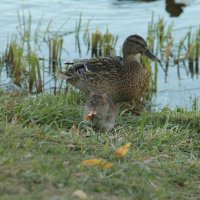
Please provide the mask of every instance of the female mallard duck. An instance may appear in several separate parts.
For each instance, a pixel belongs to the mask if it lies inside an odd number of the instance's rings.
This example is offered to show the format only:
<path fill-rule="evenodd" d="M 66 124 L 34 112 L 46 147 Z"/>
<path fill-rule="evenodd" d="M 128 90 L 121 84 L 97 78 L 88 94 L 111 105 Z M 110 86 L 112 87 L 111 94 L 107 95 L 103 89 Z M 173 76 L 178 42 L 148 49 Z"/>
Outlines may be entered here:
<path fill-rule="evenodd" d="M 102 57 L 87 59 L 81 61 L 72 65 L 67 71 L 63 72 L 58 72 L 56 77 L 66 80 L 74 86 L 84 92 L 88 94 L 92 92 L 103 94 L 106 93 L 112 100 L 115 103 L 119 102 L 132 101 L 136 100 L 144 91 L 146 87 L 148 81 L 149 75 L 146 69 L 135 58 L 136 54 L 141 54 L 145 55 L 152 60 L 160 62 L 160 60 L 147 48 L 147 44 L 143 38 L 137 35 L 132 35 L 125 39 L 123 46 L 123 58 L 118 56 L 114 57 Z"/>

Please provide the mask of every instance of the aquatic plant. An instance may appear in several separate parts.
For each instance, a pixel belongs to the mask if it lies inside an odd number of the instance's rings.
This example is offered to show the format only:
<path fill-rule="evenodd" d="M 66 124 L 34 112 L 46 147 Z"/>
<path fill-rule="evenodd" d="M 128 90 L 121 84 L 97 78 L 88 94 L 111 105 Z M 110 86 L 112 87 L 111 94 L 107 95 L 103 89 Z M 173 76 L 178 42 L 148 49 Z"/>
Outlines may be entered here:
<path fill-rule="evenodd" d="M 189 71 L 192 77 L 199 72 L 199 68 L 200 46 L 200 28 L 195 30 L 190 27 L 186 34 L 182 36 L 179 41 L 175 36 L 175 30 L 173 26 L 173 22 L 169 23 L 169 24 L 165 22 L 163 17 L 158 17 L 158 21 L 155 21 L 155 17 L 153 12 L 151 22 L 148 23 L 147 40 L 148 45 L 152 51 L 156 53 L 161 58 L 162 62 L 162 66 L 164 66 L 163 70 L 165 74 L 165 81 L 167 81 L 167 78 L 169 66 L 177 66 L 177 73 L 179 79 L 181 79 L 180 70 L 180 63 L 182 63 L 181 67 L 182 66 L 187 67 L 186 71 Z M 154 87 L 156 82 L 152 81 Z"/>
<path fill-rule="evenodd" d="M 54 71 L 55 73 L 55 66 L 61 61 L 61 57 L 63 45 L 63 37 L 59 36 L 56 36 L 56 35 L 51 38 L 50 37 L 48 41 L 49 53 L 49 61 L 50 67 L 52 64 Z"/>
<path fill-rule="evenodd" d="M 199 109 L 199 99 L 200 101 L 199 97 L 196 97 L 196 95 L 192 102 L 192 111 L 197 111 L 198 113 Z"/>
<path fill-rule="evenodd" d="M 83 41 L 84 43 L 87 47 L 87 54 L 89 52 L 91 44 L 90 28 L 90 21 L 92 20 L 88 20 L 88 21 L 85 28 L 83 36 Z"/>
<path fill-rule="evenodd" d="M 49 57 L 45 59 L 50 61 L 49 62 L 50 70 L 53 69 L 53 72 L 55 72 L 55 66 L 60 63 L 63 46 L 63 37 L 57 32 L 51 32 L 50 29 L 52 25 L 52 19 L 48 22 L 47 26 L 43 27 L 43 17 L 41 17 L 36 27 L 32 27 L 32 16 L 30 12 L 28 14 L 23 11 L 21 12 L 18 11 L 18 19 L 17 34 L 13 35 L 11 39 L 7 43 L 7 47 L 4 54 L 6 63 L 7 70 L 10 75 L 15 83 L 23 87 L 28 88 L 29 92 L 42 92 L 44 84 L 41 83 L 44 82 L 44 66 L 40 64 L 39 60 L 46 60 L 39 57 L 39 53 L 41 50 L 41 45 L 47 45 L 49 52 Z M 41 76 L 41 72 L 43 72 L 43 76 Z M 58 29 L 61 30 L 62 26 Z M 69 34 L 65 32 L 64 34 Z"/>
<path fill-rule="evenodd" d="M 107 56 L 114 55 L 115 50 L 115 46 L 116 46 L 118 40 L 118 36 L 114 36 L 112 33 L 111 34 L 107 28 L 106 32 L 104 34 L 100 31 L 97 28 L 96 31 L 92 33 L 91 42 L 92 46 L 91 49 L 91 53 L 92 57 L 95 56 Z"/>
<path fill-rule="evenodd" d="M 4 64 L 4 55 L 1 55 L 0 58 L 0 74 L 1 74 Z"/>
<path fill-rule="evenodd" d="M 100 30 L 97 27 L 96 30 L 93 32 L 91 32 L 90 27 L 90 21 L 89 19 L 85 27 L 83 37 L 83 41 L 85 45 L 86 47 L 87 45 L 87 54 L 90 50 L 91 52 L 91 56 L 94 57 L 103 56 L 107 56 L 114 55 L 115 53 L 115 48 L 118 40 L 118 36 L 117 35 L 115 36 L 110 32 L 108 28 L 107 28 L 105 33 L 104 33 Z"/>
<path fill-rule="evenodd" d="M 7 47 L 5 57 L 6 55 L 6 60 L 7 66 L 9 69 L 11 76 L 14 81 L 14 83 L 20 85 L 22 80 L 24 76 L 24 72 L 26 67 L 24 57 L 24 48 L 18 44 L 14 39 Z"/>
<path fill-rule="evenodd" d="M 29 86 L 29 92 L 33 92 L 34 87 L 35 85 L 36 92 L 39 93 L 43 91 L 43 87 L 41 73 L 41 68 L 38 56 L 35 52 L 31 52 L 27 57 L 27 60 L 29 68 L 29 74 L 28 78 Z"/>
<path fill-rule="evenodd" d="M 80 34 L 82 22 L 82 15 L 81 13 L 78 20 L 76 20 L 75 31 L 75 47 L 77 51 L 78 49 L 79 55 L 81 55 L 81 51 L 80 38 Z"/>

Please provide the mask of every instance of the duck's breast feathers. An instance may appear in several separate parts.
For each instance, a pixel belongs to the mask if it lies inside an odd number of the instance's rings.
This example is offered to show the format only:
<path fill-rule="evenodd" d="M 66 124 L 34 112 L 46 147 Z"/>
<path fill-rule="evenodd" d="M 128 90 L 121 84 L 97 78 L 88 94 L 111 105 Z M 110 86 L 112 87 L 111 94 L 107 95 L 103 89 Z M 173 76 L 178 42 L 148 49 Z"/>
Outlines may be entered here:
<path fill-rule="evenodd" d="M 106 72 L 106 73 L 114 71 L 118 71 L 122 66 L 123 60 L 121 57 L 117 56 L 118 57 L 104 57 L 94 58 L 86 60 L 80 61 L 79 63 L 75 63 L 69 70 L 69 71 L 73 71 L 72 70 L 78 74 L 89 73 L 101 73 Z"/>

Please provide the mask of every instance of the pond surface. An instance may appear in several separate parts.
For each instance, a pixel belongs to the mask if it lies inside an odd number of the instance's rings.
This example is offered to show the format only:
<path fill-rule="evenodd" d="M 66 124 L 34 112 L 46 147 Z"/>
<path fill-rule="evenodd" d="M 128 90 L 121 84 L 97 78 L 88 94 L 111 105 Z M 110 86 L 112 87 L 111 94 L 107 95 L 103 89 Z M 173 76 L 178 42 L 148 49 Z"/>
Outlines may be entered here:
<path fill-rule="evenodd" d="M 152 13 L 153 11 L 155 18 L 163 16 L 165 21 L 170 23 L 174 21 L 175 36 L 177 40 L 184 36 L 190 26 L 195 27 L 193 28 L 200 26 L 200 0 L 182 0 L 176 1 L 172 0 L 142 1 L 138 0 L 134 1 L 128 0 L 103 0 L 99 1 L 83 0 L 42 0 L 17 0 L 1 0 L 0 5 L 1 14 L 0 17 L 0 41 L 1 39 L 0 50 L 3 52 L 7 43 L 8 37 L 12 35 L 12 33 L 16 33 L 16 28 L 19 23 L 17 17 L 17 11 L 22 11 L 26 14 L 30 11 L 32 15 L 33 27 L 37 25 L 43 15 L 43 24 L 50 22 L 49 20 L 53 19 L 53 30 L 57 30 L 68 20 L 63 29 L 66 31 L 74 30 L 75 23 L 79 18 L 81 12 L 82 14 L 82 27 L 87 24 L 88 20 L 91 19 L 90 28 L 95 31 L 98 26 L 99 30 L 104 31 L 108 28 L 113 35 L 118 35 L 119 39 L 117 45 L 117 52 L 120 52 L 120 48 L 124 40 L 128 35 L 135 34 L 139 34 L 145 38 L 147 34 L 147 24 L 151 21 Z M 191 108 L 194 97 L 198 98 L 200 95 L 200 87 L 198 73 L 193 76 L 184 69 L 186 68 L 180 68 L 179 79 L 177 75 L 177 67 L 171 65 L 166 79 L 165 74 L 160 67 L 159 69 L 158 82 L 158 92 L 154 97 L 152 103 L 156 109 L 162 108 L 166 106 L 173 107 L 182 107 Z M 64 37 L 65 42 L 64 45 L 65 50 L 62 54 L 62 63 L 65 60 L 71 60 L 74 58 L 81 58 L 90 57 L 86 53 L 86 48 L 82 45 L 82 49 L 81 56 L 75 49 L 75 38 L 73 34 Z M 2 84 L 10 81 L 3 71 L 0 80 Z M 40 52 L 41 56 L 48 59 L 48 50 L 44 50 Z M 51 74 L 47 73 L 46 81 L 51 80 Z"/>

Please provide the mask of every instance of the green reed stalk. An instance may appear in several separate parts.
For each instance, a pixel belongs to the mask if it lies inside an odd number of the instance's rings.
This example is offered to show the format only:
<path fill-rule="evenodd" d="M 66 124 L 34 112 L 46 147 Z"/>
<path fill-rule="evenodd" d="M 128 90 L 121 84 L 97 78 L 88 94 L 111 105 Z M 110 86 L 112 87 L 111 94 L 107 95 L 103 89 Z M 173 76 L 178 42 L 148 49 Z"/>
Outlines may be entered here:
<path fill-rule="evenodd" d="M 29 92 L 33 92 L 34 87 L 35 85 L 36 92 L 39 93 L 43 91 L 43 88 L 41 76 L 41 71 L 38 55 L 34 52 L 33 52 L 29 54 L 27 58 L 28 63 L 29 67 Z"/>
<path fill-rule="evenodd" d="M 59 61 L 60 63 L 62 51 L 63 45 L 63 38 L 59 36 L 53 36 L 53 38 L 50 38 L 48 43 L 49 51 L 49 58 L 50 62 L 52 65 L 53 66 L 57 65 L 58 63 Z"/>
<path fill-rule="evenodd" d="M 154 79 L 153 84 L 154 88 L 153 86 L 153 92 L 156 93 L 157 92 L 158 80 L 158 64 L 159 63 L 155 62 L 154 69 Z"/>
<path fill-rule="evenodd" d="M 87 23 L 86 27 L 84 31 L 83 40 L 85 45 L 87 45 L 87 51 L 88 53 L 91 45 L 91 43 L 90 39 L 91 41 L 90 36 L 90 27 L 89 29 L 90 23 L 90 18 Z"/>
<path fill-rule="evenodd" d="M 75 45 L 76 51 L 78 49 L 79 54 L 81 54 L 80 38 L 80 33 L 82 22 L 82 14 L 80 14 L 79 19 L 80 20 L 76 21 L 75 32 Z"/>
<path fill-rule="evenodd" d="M 24 51 L 23 47 L 19 46 L 16 42 L 17 41 L 12 41 L 9 46 L 8 49 L 7 56 L 6 54 L 6 59 L 10 69 L 13 80 L 14 78 L 14 83 L 20 85 L 21 81 L 23 78 L 25 67 L 25 62 L 23 57 L 24 55 Z"/>
<path fill-rule="evenodd" d="M 192 104 L 192 111 L 199 111 L 199 98 L 197 97 L 195 97 Z"/>
<path fill-rule="evenodd" d="M 43 19 L 43 15 L 40 19 L 34 32 L 34 45 L 38 45 L 39 38 L 40 32 L 41 34 L 41 30 Z"/>
<path fill-rule="evenodd" d="M 110 56 L 115 49 L 118 40 L 118 36 L 115 36 L 110 33 L 108 29 L 106 30 L 105 34 L 101 33 L 97 28 L 96 30 L 93 34 L 92 32 L 92 42 L 91 40 L 92 46 L 92 56 L 99 56 L 103 55 L 106 56 Z"/>
<path fill-rule="evenodd" d="M 171 38 L 169 42 L 167 44 L 165 48 L 165 53 L 166 67 L 167 68 L 169 64 L 169 59 L 172 52 L 173 42 L 173 38 Z"/>
<path fill-rule="evenodd" d="M 142 97 L 145 99 L 150 99 L 154 91 L 153 90 L 154 84 L 154 80 L 152 78 L 152 70 L 150 62 L 150 60 L 144 56 L 141 57 L 141 62 L 143 66 L 144 66 L 148 73 L 149 77 L 149 79 L 147 81 L 147 85 L 145 90 L 143 94 L 141 94 L 141 98 Z"/>
<path fill-rule="evenodd" d="M 199 29 L 196 33 L 195 40 L 196 44 L 195 45 L 196 50 L 195 53 L 196 51 L 195 59 L 197 67 L 199 63 L 200 51 L 200 27 Z"/>
<path fill-rule="evenodd" d="M 92 45 L 92 56 L 100 56 L 101 54 L 101 50 L 103 49 L 100 49 L 102 45 L 102 36 L 101 32 L 97 29 L 93 34 L 92 32 L 92 43 L 91 41 Z"/>

